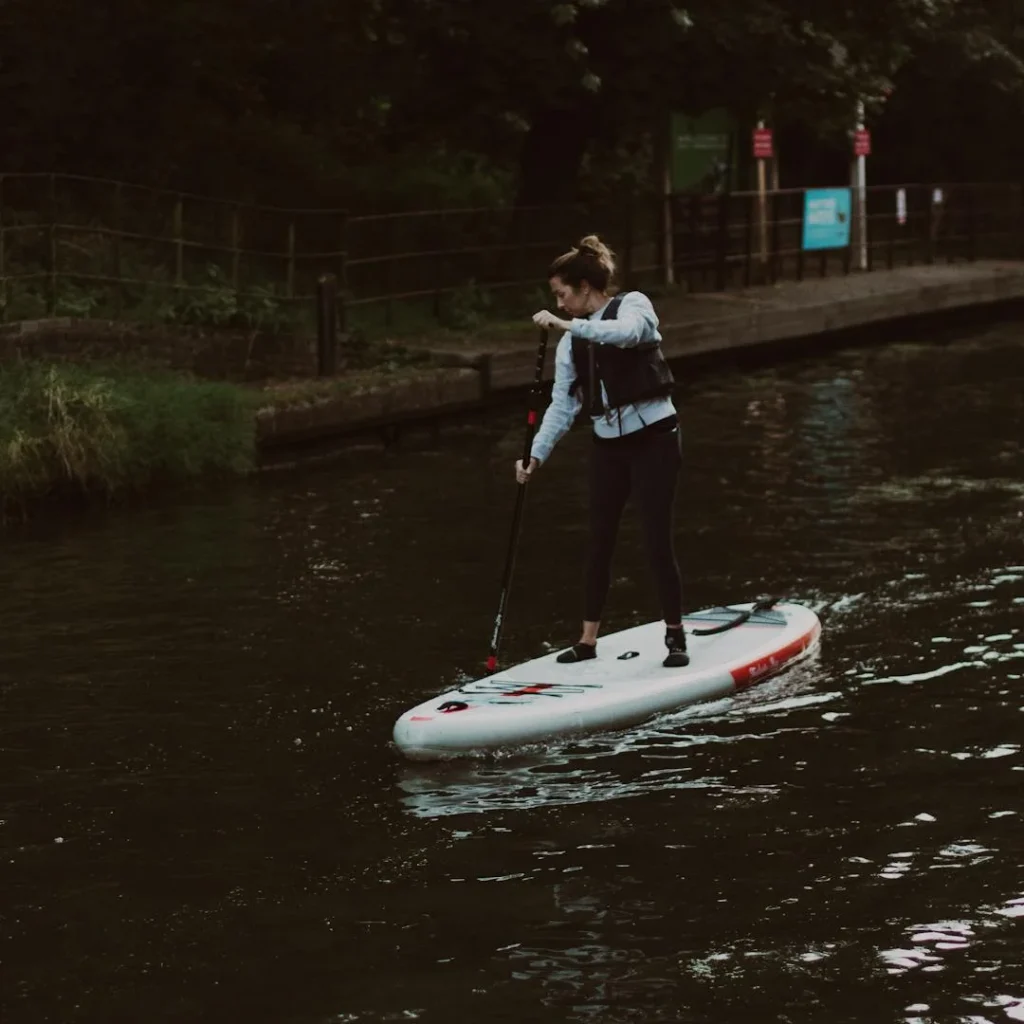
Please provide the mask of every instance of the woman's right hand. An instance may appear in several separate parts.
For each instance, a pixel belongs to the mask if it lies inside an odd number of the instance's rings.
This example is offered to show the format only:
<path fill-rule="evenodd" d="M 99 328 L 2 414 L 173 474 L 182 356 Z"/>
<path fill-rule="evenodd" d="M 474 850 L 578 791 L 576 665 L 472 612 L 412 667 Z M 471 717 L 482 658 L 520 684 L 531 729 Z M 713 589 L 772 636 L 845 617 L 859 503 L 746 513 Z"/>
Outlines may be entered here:
<path fill-rule="evenodd" d="M 528 468 L 524 468 L 523 461 L 519 459 L 516 463 L 516 479 L 518 484 L 524 484 L 528 482 L 532 474 L 539 464 L 539 461 L 535 458 L 531 458 L 529 462 Z"/>

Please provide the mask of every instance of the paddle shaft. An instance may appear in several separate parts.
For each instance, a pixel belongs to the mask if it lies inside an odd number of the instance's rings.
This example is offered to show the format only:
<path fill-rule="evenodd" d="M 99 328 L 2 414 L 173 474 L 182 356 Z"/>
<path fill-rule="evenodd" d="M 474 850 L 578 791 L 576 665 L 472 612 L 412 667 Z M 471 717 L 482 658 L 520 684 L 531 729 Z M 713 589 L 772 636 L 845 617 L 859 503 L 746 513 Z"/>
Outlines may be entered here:
<path fill-rule="evenodd" d="M 517 484 L 517 494 L 503 577 L 498 610 L 495 620 L 487 664 L 488 670 L 493 672 L 497 666 L 497 657 L 514 569 L 527 484 Z M 548 330 L 541 329 L 533 387 L 531 391 L 522 461 L 524 468 L 529 468 L 533 441 L 537 423 L 548 337 Z"/>

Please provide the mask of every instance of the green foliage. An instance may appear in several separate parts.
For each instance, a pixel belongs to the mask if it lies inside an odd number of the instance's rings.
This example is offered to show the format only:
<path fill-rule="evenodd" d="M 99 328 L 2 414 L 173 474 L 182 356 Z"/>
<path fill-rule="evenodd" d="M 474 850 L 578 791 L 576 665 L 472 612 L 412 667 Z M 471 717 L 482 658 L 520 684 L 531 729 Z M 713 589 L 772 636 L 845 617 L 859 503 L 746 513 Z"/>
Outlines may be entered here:
<path fill-rule="evenodd" d="M 103 175 L 238 199 L 307 207 L 347 207 L 353 212 L 506 203 L 517 194 L 532 200 L 612 194 L 624 184 L 652 185 L 667 112 L 726 106 L 745 124 L 760 116 L 794 130 L 805 146 L 845 153 L 856 101 L 864 100 L 872 126 L 884 130 L 894 167 L 929 166 L 935 177 L 998 165 L 1009 178 L 1020 166 L 1016 134 L 998 130 L 978 154 L 975 112 L 999 111 L 992 124 L 1014 120 L 1024 104 L 1023 0 L 733 0 L 524 0 L 503 4 L 450 0 L 312 0 L 300 5 L 270 0 L 253 7 L 222 0 L 156 7 L 132 0 L 83 7 L 69 0 L 0 5 L 0 91 L 6 98 L 0 133 L 5 172 L 41 168 Z M 221 293 L 177 305 L 178 320 L 268 318 L 272 311 L 233 309 Z M 69 308 L 89 307 L 92 293 L 68 298 Z M 4 185 L 4 218 L 19 204 Z M 898 101 L 901 88 L 914 95 L 913 105 Z M 965 165 L 967 142 L 976 155 Z"/>
<path fill-rule="evenodd" d="M 464 286 L 453 292 L 447 294 L 441 299 L 439 320 L 442 326 L 457 330 L 475 329 L 488 319 L 494 305 L 494 298 L 491 292 L 477 286 L 476 282 L 471 280 Z"/>
<path fill-rule="evenodd" d="M 461 151 L 452 152 L 424 139 L 397 156 L 380 156 L 370 165 L 354 163 L 339 170 L 335 178 L 335 187 L 345 203 L 361 213 L 441 208 L 502 206 L 514 192 L 514 175 L 509 165 L 497 162 L 480 153 Z"/>
<path fill-rule="evenodd" d="M 382 343 L 373 341 L 363 330 L 354 330 L 349 333 L 341 352 L 345 371 L 374 370 L 388 373 L 404 367 L 428 364 L 432 358 L 429 350 L 421 348 L 410 348 L 394 341 Z"/>
<path fill-rule="evenodd" d="M 241 328 L 271 332 L 283 332 L 293 325 L 292 317 L 276 285 L 272 284 L 251 286 L 243 292 L 236 291 L 226 279 L 223 268 L 210 262 L 205 268 L 205 283 L 179 289 L 169 288 L 156 312 L 156 318 L 164 323 L 227 328 Z"/>
<path fill-rule="evenodd" d="M 252 399 L 244 389 L 229 384 L 195 381 L 177 374 L 117 364 L 87 367 L 72 364 L 26 361 L 0 366 L 0 512 L 9 512 L 47 494 L 72 489 L 109 495 L 159 482 L 181 483 L 205 474 L 237 474 L 251 469 L 256 449 Z"/>
<path fill-rule="evenodd" d="M 7 282 L 6 289 L 0 289 L 0 320 L 11 322 L 21 320 L 35 320 L 47 316 L 47 307 L 46 298 L 37 282 L 14 280 Z"/>

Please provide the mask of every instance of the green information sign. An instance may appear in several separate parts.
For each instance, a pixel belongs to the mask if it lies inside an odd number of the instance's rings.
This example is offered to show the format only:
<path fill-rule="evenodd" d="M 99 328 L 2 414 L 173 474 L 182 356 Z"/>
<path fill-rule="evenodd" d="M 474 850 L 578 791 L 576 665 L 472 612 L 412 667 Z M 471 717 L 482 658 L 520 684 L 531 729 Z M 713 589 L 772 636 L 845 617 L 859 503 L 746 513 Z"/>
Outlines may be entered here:
<path fill-rule="evenodd" d="M 680 113 L 672 114 L 670 124 L 670 171 L 673 191 L 683 192 L 687 191 L 710 192 L 720 191 L 729 184 L 731 140 L 735 129 L 735 121 L 725 109 L 712 109 L 696 117 Z"/>

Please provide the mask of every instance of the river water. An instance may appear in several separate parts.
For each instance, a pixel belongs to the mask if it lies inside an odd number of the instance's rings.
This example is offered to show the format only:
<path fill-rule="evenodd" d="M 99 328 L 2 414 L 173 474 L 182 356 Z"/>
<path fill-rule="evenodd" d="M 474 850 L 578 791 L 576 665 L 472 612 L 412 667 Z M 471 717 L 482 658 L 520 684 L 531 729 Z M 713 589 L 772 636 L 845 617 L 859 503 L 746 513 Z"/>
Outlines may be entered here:
<path fill-rule="evenodd" d="M 0 759 L 0 1020 L 14 1022 L 283 1022 L 469 1021 L 606 1022 L 998 1022 L 1024 1020 L 1024 757 L 1024 517 L 1024 351 L 1019 324 L 997 324 L 940 343 L 924 338 L 684 381 L 679 388 L 686 458 L 677 534 L 689 609 L 777 593 L 815 607 L 824 623 L 821 652 L 792 671 L 746 693 L 633 729 L 483 762 L 405 764 L 389 746 L 390 726 L 405 707 L 483 671 L 511 516 L 522 413 L 512 409 L 429 442 L 347 454 L 336 462 L 207 494 L 11 531 L 1 540 Z M 573 432 L 532 484 L 503 651 L 506 664 L 574 640 L 580 599 L 586 435 Z M 638 530 L 626 515 L 606 622 L 612 630 L 658 617 Z"/>

